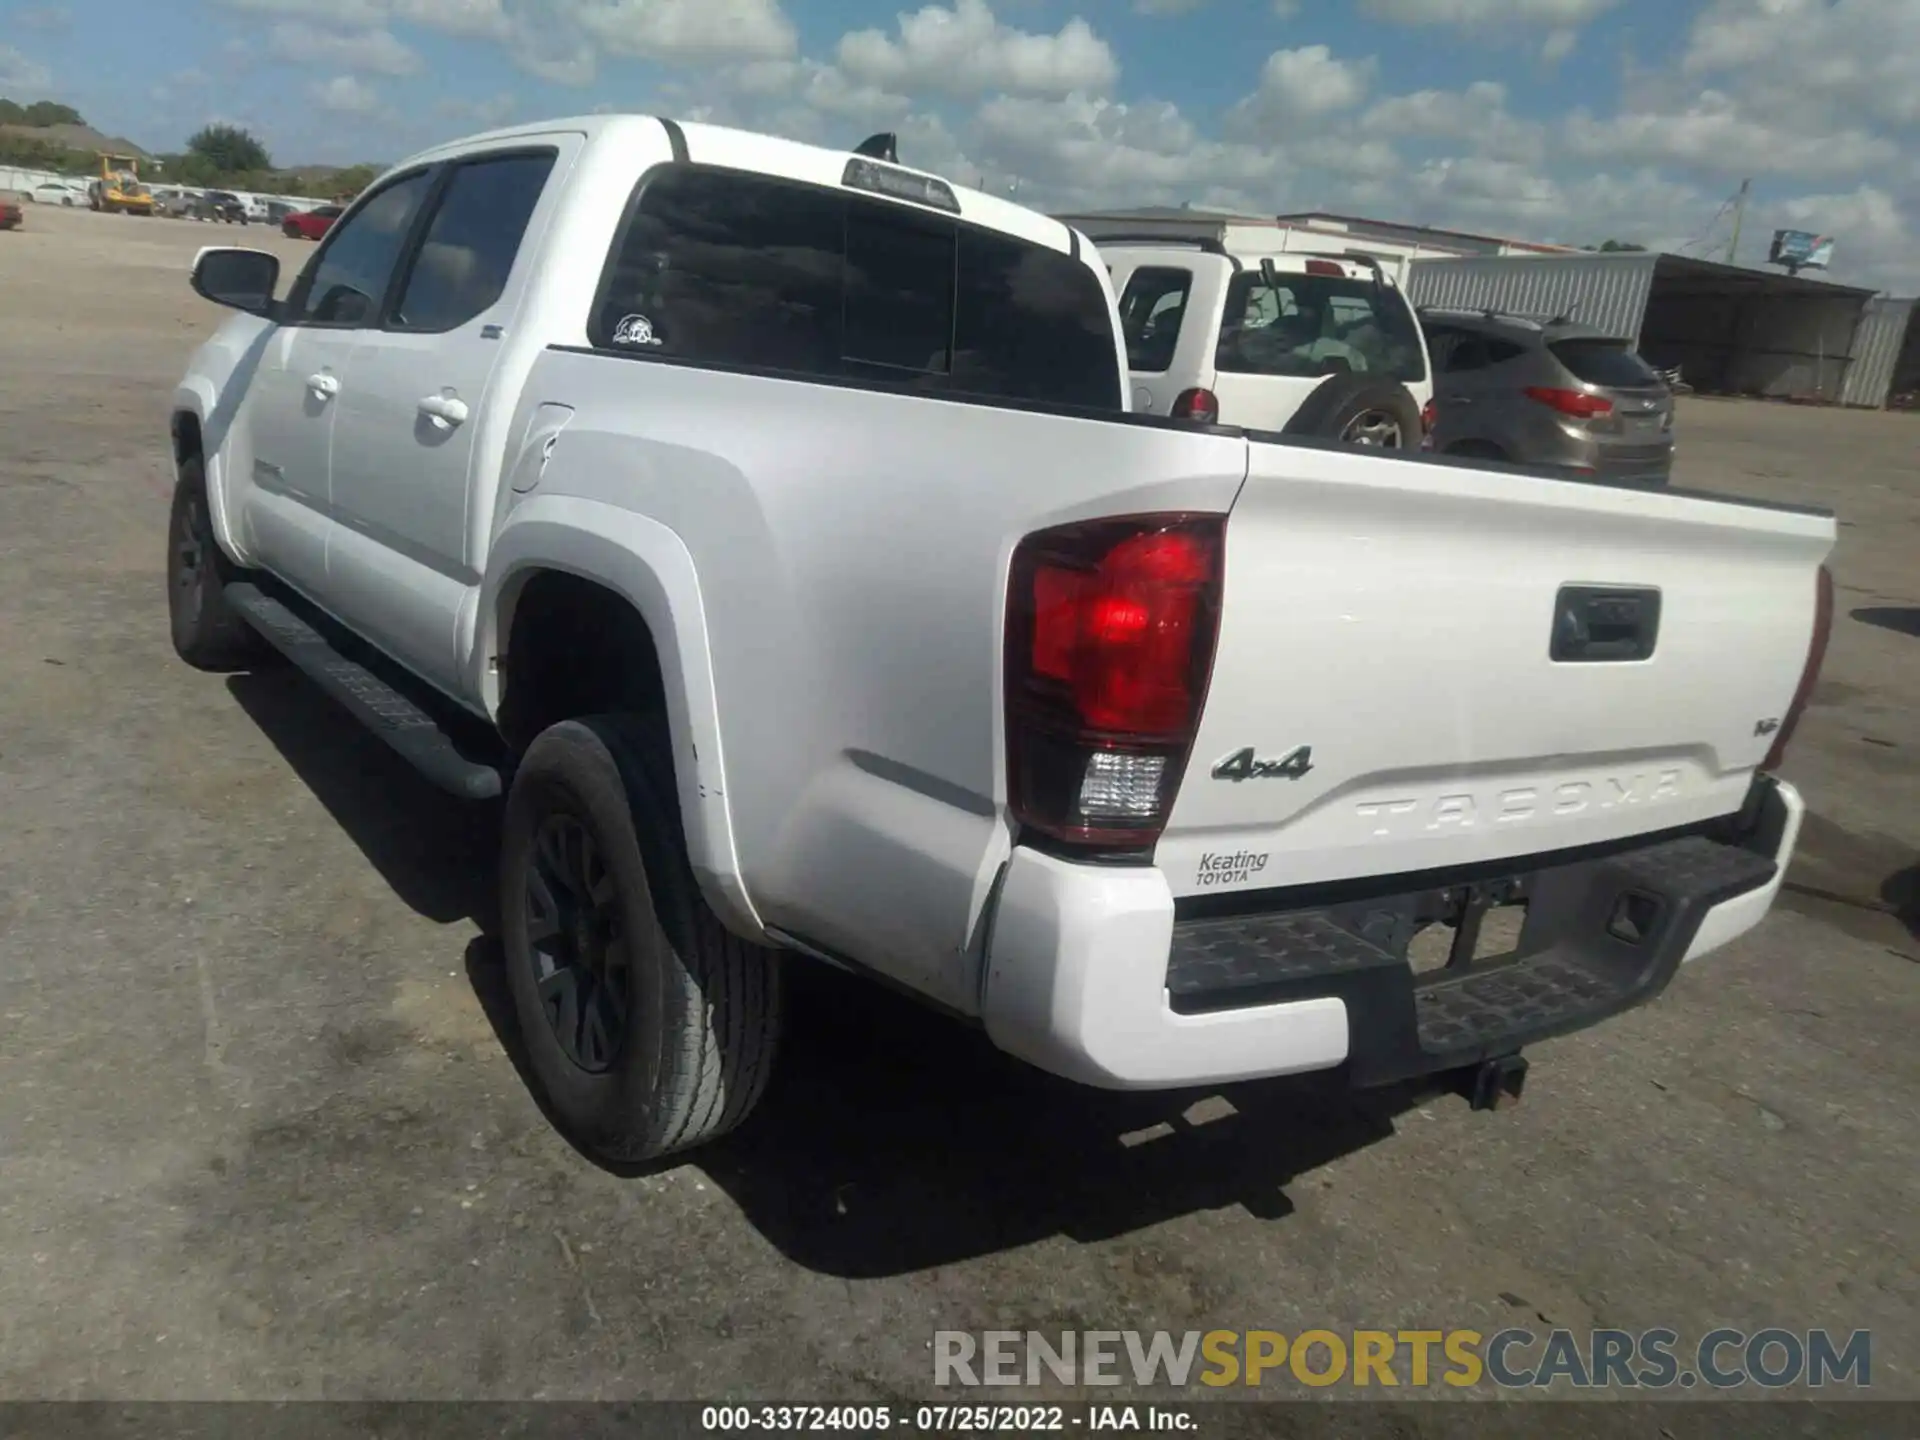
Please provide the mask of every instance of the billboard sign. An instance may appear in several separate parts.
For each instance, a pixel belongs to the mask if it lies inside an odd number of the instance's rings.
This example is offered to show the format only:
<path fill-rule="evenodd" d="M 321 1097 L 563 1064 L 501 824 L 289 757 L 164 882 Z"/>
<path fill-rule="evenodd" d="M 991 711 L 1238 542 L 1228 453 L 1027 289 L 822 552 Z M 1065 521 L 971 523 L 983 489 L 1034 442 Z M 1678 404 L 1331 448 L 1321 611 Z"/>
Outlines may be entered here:
<path fill-rule="evenodd" d="M 1811 268 L 1828 269 L 1830 265 L 1834 243 L 1832 238 L 1811 232 L 1792 230 L 1775 230 L 1768 258 L 1770 263 L 1785 265 L 1791 269 Z"/>

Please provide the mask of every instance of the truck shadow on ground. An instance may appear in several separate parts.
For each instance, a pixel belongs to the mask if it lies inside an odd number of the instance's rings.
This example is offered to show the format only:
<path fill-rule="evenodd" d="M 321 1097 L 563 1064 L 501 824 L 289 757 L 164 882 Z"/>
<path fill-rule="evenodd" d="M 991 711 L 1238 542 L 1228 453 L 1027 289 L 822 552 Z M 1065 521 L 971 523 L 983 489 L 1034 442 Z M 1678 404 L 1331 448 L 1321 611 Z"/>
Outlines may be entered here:
<path fill-rule="evenodd" d="M 1234 1206 L 1273 1220 L 1292 1213 L 1287 1187 L 1334 1159 L 1391 1136 L 1396 1116 L 1434 1092 L 1403 1088 L 1353 1093 L 1336 1075 L 1261 1082 L 1218 1092 L 1105 1093 L 1059 1080 L 1000 1053 L 979 1030 L 875 986 L 796 957 L 788 962 L 790 1021 L 778 1071 L 758 1112 L 737 1134 L 686 1157 L 651 1167 L 600 1167 L 627 1176 L 692 1162 L 732 1198 L 748 1221 L 788 1258 L 819 1272 L 855 1278 L 897 1274 L 1022 1246 L 1058 1233 L 1085 1243 L 1119 1236 L 1189 1213 Z M 230 676 L 231 693 L 402 901 L 442 924 L 471 919 L 483 931 L 467 945 L 465 973 L 503 1051 L 546 1114 L 527 1066 L 493 929 L 497 806 L 478 807 L 443 795 L 290 670 Z"/>

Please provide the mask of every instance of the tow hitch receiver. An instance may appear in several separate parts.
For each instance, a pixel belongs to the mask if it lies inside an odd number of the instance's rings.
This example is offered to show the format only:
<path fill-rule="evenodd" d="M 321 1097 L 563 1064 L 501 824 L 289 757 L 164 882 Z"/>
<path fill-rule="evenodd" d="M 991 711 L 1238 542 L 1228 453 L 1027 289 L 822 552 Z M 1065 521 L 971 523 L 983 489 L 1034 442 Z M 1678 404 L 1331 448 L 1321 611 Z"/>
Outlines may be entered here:
<path fill-rule="evenodd" d="M 1522 1055 L 1515 1053 L 1485 1060 L 1468 1072 L 1466 1088 L 1472 1111 L 1490 1111 L 1517 1103 L 1521 1097 L 1529 1064 Z"/>

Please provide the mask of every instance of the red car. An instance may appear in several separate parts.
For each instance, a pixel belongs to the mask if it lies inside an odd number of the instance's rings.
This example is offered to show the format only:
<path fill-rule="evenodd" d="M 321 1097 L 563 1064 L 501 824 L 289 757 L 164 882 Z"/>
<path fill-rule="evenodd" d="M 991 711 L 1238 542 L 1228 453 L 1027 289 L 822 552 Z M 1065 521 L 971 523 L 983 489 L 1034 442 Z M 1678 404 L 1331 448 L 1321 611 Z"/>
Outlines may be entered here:
<path fill-rule="evenodd" d="M 344 211 L 341 205 L 324 205 L 309 211 L 290 214 L 283 221 L 283 233 L 290 238 L 301 238 L 318 241 Z"/>

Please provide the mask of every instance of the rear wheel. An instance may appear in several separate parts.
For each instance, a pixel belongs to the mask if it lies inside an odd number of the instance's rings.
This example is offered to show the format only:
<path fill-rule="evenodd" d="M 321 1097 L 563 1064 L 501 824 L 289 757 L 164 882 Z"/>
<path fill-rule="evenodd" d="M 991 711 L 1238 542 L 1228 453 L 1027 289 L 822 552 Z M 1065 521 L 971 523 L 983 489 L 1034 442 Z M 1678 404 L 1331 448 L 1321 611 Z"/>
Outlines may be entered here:
<path fill-rule="evenodd" d="M 776 1054 L 783 1015 L 779 956 L 733 937 L 708 909 L 690 870 L 681 834 L 664 723 L 659 717 L 598 716 L 560 722 L 538 735 L 516 769 L 502 825 L 502 932 L 510 987 L 528 1060 L 560 1125 L 583 1149 L 615 1161 L 653 1159 L 719 1137 L 743 1121 L 763 1094 Z"/>
<path fill-rule="evenodd" d="M 1313 391 L 1285 427 L 1284 434 L 1327 438 L 1356 447 L 1401 450 L 1417 450 L 1422 437 L 1419 406 L 1408 389 L 1397 382 L 1355 371 L 1332 375 Z"/>

